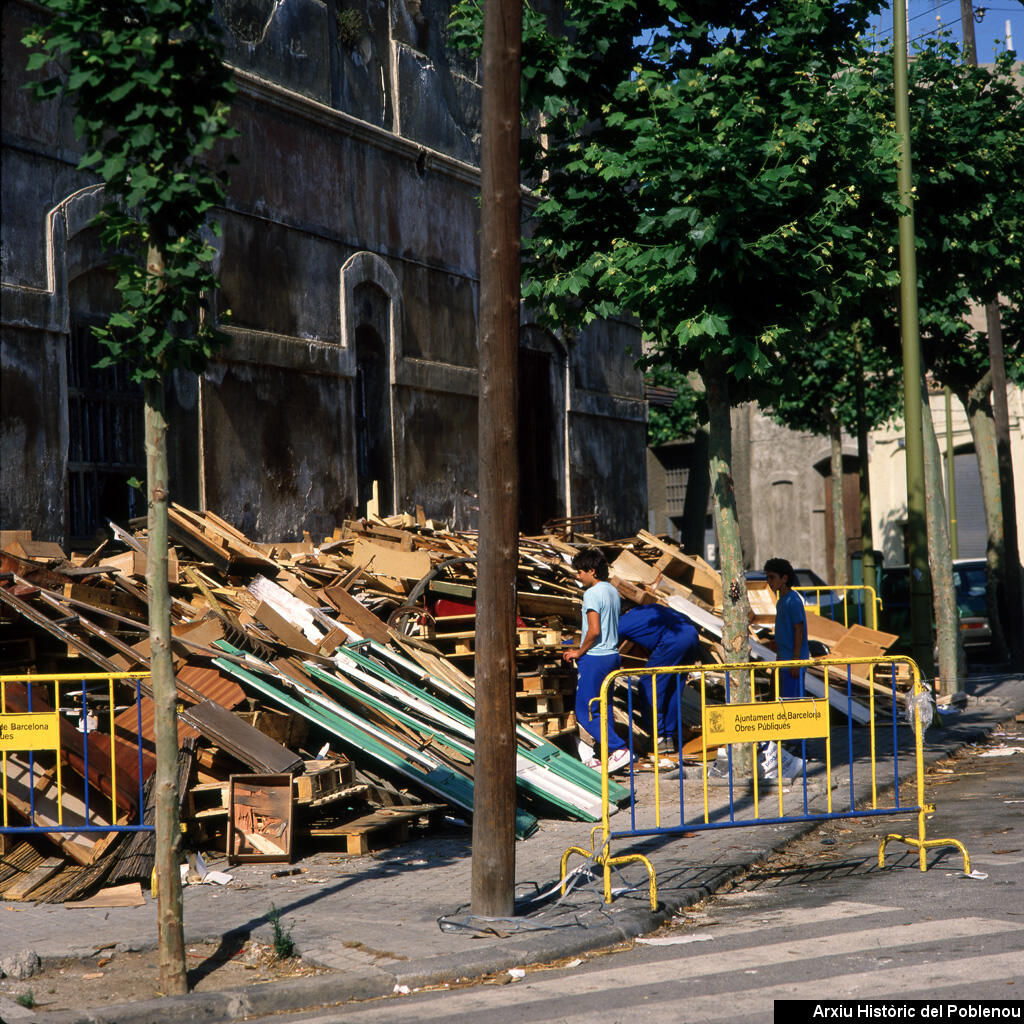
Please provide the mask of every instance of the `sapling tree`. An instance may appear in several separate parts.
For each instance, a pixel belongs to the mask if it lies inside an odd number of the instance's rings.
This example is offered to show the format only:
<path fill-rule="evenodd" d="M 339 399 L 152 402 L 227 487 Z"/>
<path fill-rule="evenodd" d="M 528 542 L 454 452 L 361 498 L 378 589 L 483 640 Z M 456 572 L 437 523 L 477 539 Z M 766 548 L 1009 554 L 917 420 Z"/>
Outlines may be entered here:
<path fill-rule="evenodd" d="M 186 992 L 179 865 L 181 841 L 178 812 L 176 690 L 171 657 L 170 606 L 167 573 L 167 512 L 169 493 L 164 387 L 167 374 L 177 368 L 199 372 L 225 336 L 215 329 L 212 298 L 217 286 L 210 235 L 218 230 L 213 213 L 224 197 L 227 177 L 208 163 L 214 144 L 232 135 L 227 115 L 233 91 L 230 69 L 222 62 L 212 5 L 202 0 L 43 0 L 40 21 L 22 40 L 31 52 L 28 69 L 45 71 L 31 86 L 38 99 L 64 101 L 73 106 L 75 129 L 84 146 L 79 168 L 96 176 L 105 185 L 105 203 L 99 222 L 103 244 L 115 273 L 122 307 L 94 332 L 106 351 L 100 366 L 125 363 L 144 390 L 148 525 L 147 585 L 149 592 L 152 691 L 156 710 L 156 815 L 160 986 L 167 995 Z"/>

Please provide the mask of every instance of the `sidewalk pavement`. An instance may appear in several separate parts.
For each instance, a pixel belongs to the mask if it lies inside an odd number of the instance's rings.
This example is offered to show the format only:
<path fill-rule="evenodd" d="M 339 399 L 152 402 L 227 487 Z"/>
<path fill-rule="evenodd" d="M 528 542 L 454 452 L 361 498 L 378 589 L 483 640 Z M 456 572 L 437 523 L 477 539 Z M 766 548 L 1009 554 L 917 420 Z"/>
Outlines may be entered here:
<path fill-rule="evenodd" d="M 470 917 L 471 857 L 469 829 L 457 826 L 390 850 L 358 858 L 323 852 L 302 861 L 303 874 L 273 879 L 281 864 L 211 865 L 233 874 L 230 886 L 188 885 L 184 891 L 185 942 L 274 941 L 268 913 L 276 907 L 303 960 L 331 968 L 336 972 L 231 990 L 33 1016 L 33 1020 L 55 1024 L 227 1021 L 391 994 L 398 987 L 419 988 L 498 972 L 519 966 L 568 958 L 651 932 L 683 910 L 705 898 L 760 859 L 815 826 L 808 822 L 702 831 L 685 838 L 659 836 L 614 844 L 613 853 L 645 852 L 657 871 L 659 910 L 650 911 L 646 871 L 631 864 L 612 877 L 617 892 L 612 905 L 604 905 L 601 873 L 558 898 L 557 885 L 561 856 L 570 845 L 590 847 L 589 824 L 542 819 L 538 833 L 516 845 L 516 916 L 506 920 L 481 920 Z M 109 942 L 123 953 L 156 946 L 156 903 L 148 897 L 144 908 L 70 909 L 61 905 L 20 905 L 16 927 L 0 928 L 0 959 L 31 949 L 44 959 L 87 955 Z M 965 684 L 970 695 L 965 709 L 942 716 L 946 728 L 925 733 L 926 762 L 944 758 L 1024 710 L 1024 676 L 974 676 Z M 663 823 L 678 821 L 678 780 L 661 777 Z M 653 773 L 637 773 L 638 819 L 653 805 Z M 849 807 L 848 772 L 833 771 L 835 805 Z M 686 780 L 687 819 L 702 805 L 702 785 Z M 854 799 L 870 795 L 870 773 L 859 763 L 854 778 Z M 775 816 L 777 793 L 761 788 L 762 816 Z M 900 776 L 913 778 L 913 759 L 901 754 Z M 626 809 L 612 819 L 612 828 L 629 828 Z M 729 796 L 720 786 L 712 794 L 718 808 Z M 821 765 L 811 795 L 823 793 Z M 569 861 L 569 869 L 586 863 L 578 857 Z M 916 834 L 905 818 L 900 828 Z"/>

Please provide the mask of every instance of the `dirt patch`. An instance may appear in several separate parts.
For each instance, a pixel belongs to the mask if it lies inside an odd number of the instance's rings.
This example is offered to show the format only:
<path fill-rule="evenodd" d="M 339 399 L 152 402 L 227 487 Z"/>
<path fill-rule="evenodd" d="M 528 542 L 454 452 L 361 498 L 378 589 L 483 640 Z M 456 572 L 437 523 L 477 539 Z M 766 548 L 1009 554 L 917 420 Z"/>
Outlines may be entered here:
<path fill-rule="evenodd" d="M 24 980 L 0 978 L 0 995 L 46 1012 L 94 1007 L 161 997 L 158 951 L 116 952 L 112 947 L 102 947 L 86 957 L 46 961 L 41 971 Z M 193 943 L 186 946 L 186 964 L 190 991 L 219 991 L 295 977 L 329 973 L 329 969 L 305 964 L 298 957 L 279 959 L 271 946 L 250 940 L 245 942 Z"/>

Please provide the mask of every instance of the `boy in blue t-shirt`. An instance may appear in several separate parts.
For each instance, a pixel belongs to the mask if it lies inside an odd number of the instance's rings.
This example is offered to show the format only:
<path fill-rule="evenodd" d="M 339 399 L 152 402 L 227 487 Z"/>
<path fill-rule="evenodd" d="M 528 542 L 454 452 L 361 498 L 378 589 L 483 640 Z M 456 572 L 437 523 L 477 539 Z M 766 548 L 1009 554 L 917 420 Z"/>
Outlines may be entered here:
<path fill-rule="evenodd" d="M 576 662 L 578 674 L 575 709 L 578 726 L 592 737 L 595 746 L 599 745 L 600 723 L 600 709 L 596 704 L 592 712 L 590 701 L 600 695 L 601 684 L 606 676 L 620 666 L 618 627 L 620 600 L 617 590 L 608 582 L 608 564 L 602 552 L 594 547 L 577 552 L 572 562 L 578 579 L 586 589 L 583 602 L 581 645 L 566 652 L 563 659 Z M 609 705 L 608 713 L 609 725 L 608 729 L 609 771 L 619 770 L 630 764 L 630 754 L 625 742 L 616 734 L 611 723 L 611 709 Z M 586 763 L 591 767 L 600 769 L 600 758 L 590 758 Z"/>
<path fill-rule="evenodd" d="M 775 626 L 775 643 L 778 661 L 809 659 L 808 628 L 805 608 L 798 594 L 792 589 L 796 584 L 796 577 L 792 566 L 786 559 L 772 558 L 765 563 L 764 571 L 768 586 L 777 594 Z M 794 778 L 801 775 L 806 779 L 806 740 L 801 740 L 802 757 L 793 756 L 784 746 L 779 750 L 779 744 L 768 741 L 760 744 L 763 757 L 761 766 L 766 778 Z M 780 695 L 782 699 L 804 697 L 805 668 L 792 666 L 786 669 L 779 669 Z"/>
<path fill-rule="evenodd" d="M 795 573 L 791 564 L 785 559 L 773 558 L 765 562 L 764 572 L 769 588 L 778 594 L 775 621 L 775 644 L 779 661 L 809 659 L 808 631 L 805 607 L 798 594 L 792 589 L 796 584 Z M 804 669 L 794 666 L 780 671 L 781 698 L 803 697 L 804 693 Z"/>

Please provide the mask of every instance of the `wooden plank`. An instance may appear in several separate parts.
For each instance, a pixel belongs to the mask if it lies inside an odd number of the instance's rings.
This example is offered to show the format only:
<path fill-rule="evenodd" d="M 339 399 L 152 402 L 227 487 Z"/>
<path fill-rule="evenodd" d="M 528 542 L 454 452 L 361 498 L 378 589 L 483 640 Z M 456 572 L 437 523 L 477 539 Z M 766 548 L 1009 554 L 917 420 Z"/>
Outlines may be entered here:
<path fill-rule="evenodd" d="M 84 802 L 65 788 L 62 795 L 63 815 L 58 815 L 56 782 L 45 791 L 30 795 L 30 771 L 28 765 L 19 760 L 17 755 L 7 754 L 7 800 L 10 807 L 14 809 L 31 824 L 45 826 L 60 826 L 60 817 L 70 831 L 49 833 L 51 841 L 57 844 L 72 860 L 81 865 L 87 865 L 91 863 L 98 844 L 99 833 L 73 831 L 74 826 L 85 823 Z M 103 824 L 93 809 L 91 824 Z M 34 821 L 31 815 L 34 807 Z"/>
<path fill-rule="evenodd" d="M 816 641 L 824 644 L 831 649 L 846 635 L 847 629 L 843 624 L 813 613 L 807 613 L 808 639 Z"/>
<path fill-rule="evenodd" d="M 172 626 L 172 632 L 175 638 L 182 639 L 201 647 L 210 647 L 215 640 L 223 638 L 224 634 L 224 622 L 214 614 L 206 618 L 199 619 L 189 623 L 177 624 Z"/>
<path fill-rule="evenodd" d="M 863 625 L 856 624 L 849 626 L 849 635 L 851 639 L 875 646 L 881 650 L 888 650 L 898 639 L 897 635 L 872 629 Z"/>
<path fill-rule="evenodd" d="M 657 598 L 647 590 L 640 586 L 612 574 L 608 580 L 617 590 L 622 598 L 638 605 L 644 605 L 658 602 Z"/>
<path fill-rule="evenodd" d="M 66 901 L 63 906 L 73 909 L 131 907 L 143 906 L 146 904 L 140 882 L 137 881 L 105 888 L 85 900 Z"/>
<path fill-rule="evenodd" d="M 304 654 L 317 654 L 318 647 L 307 639 L 302 630 L 288 620 L 276 610 L 265 602 L 261 601 L 253 613 L 255 618 L 265 626 L 281 641 L 292 649 Z"/>
<path fill-rule="evenodd" d="M 582 605 L 582 590 L 579 598 L 521 591 L 517 594 L 518 610 L 523 617 L 538 617 L 559 616 L 564 619 L 579 619 Z"/>
<path fill-rule="evenodd" d="M 701 599 L 719 609 L 722 605 L 722 592 L 720 575 L 706 562 L 698 556 L 687 555 L 675 545 L 661 540 L 648 532 L 641 530 L 638 534 L 639 539 L 663 553 L 654 567 L 668 577 L 685 586 Z"/>
<path fill-rule="evenodd" d="M 653 586 L 661 574 L 659 570 L 644 561 L 631 551 L 624 549 L 611 564 L 608 570 L 620 579 L 632 583 L 638 583 Z"/>
<path fill-rule="evenodd" d="M 27 540 L 17 540 L 3 546 L 13 555 L 31 560 L 56 561 L 68 561 L 67 556 L 58 543 Z"/>
<path fill-rule="evenodd" d="M 346 853 L 353 856 L 362 855 L 385 846 L 402 844 L 408 840 L 410 825 L 423 817 L 430 817 L 443 809 L 443 805 L 421 804 L 407 808 L 397 807 L 383 808 L 371 814 L 337 826 L 327 828 L 314 826 L 309 828 L 309 834 L 320 839 L 331 838 L 344 838 L 346 845 Z"/>
<path fill-rule="evenodd" d="M 255 771 L 271 774 L 299 772 L 304 768 L 302 758 L 294 752 L 276 742 L 215 702 L 209 700 L 181 712 L 179 717 L 217 745 L 227 750 Z"/>
<path fill-rule="evenodd" d="M 56 857 L 47 859 L 17 880 L 13 885 L 6 889 L 4 895 L 5 899 L 16 901 L 24 900 L 31 892 L 59 872 L 64 866 L 64 858 Z"/>
<path fill-rule="evenodd" d="M 341 586 L 330 586 L 325 588 L 321 592 L 328 602 L 335 607 L 343 619 L 362 637 L 375 640 L 386 645 L 390 639 L 390 632 L 386 624 Z"/>

